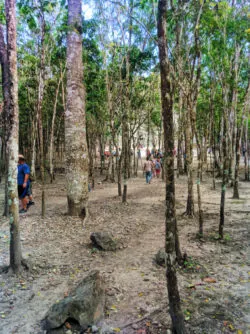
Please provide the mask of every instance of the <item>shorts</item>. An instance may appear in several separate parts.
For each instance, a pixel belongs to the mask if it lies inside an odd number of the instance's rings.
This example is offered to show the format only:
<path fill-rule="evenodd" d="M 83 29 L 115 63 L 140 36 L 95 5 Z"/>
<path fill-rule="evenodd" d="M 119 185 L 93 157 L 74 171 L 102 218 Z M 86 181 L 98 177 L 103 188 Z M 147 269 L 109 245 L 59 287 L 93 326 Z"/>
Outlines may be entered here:
<path fill-rule="evenodd" d="M 18 185 L 18 196 L 21 200 L 23 198 L 27 195 L 28 189 L 28 184 L 25 189 L 24 187 L 23 189 L 23 185 Z"/>

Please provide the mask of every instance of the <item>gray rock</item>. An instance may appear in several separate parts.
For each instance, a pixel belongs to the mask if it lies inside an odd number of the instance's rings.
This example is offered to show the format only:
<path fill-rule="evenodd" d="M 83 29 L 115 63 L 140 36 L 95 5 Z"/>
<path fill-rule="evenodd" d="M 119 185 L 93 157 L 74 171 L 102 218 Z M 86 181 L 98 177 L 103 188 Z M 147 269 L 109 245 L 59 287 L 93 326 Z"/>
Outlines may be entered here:
<path fill-rule="evenodd" d="M 165 267 L 165 249 L 161 248 L 157 253 L 155 256 L 155 262 L 159 265 L 163 267 Z"/>
<path fill-rule="evenodd" d="M 98 331 L 98 327 L 94 325 L 92 327 L 92 333 L 97 333 Z"/>
<path fill-rule="evenodd" d="M 49 310 L 44 320 L 43 325 L 46 330 L 57 328 L 63 325 L 67 319 L 71 318 L 78 322 L 81 327 L 85 329 L 89 326 L 96 324 L 99 321 L 104 318 L 105 289 L 103 280 L 100 275 L 99 271 L 92 271 L 88 276 L 83 279 L 71 295 L 65 298 L 59 302 L 53 305 Z"/>
<path fill-rule="evenodd" d="M 91 234 L 90 238 L 94 246 L 102 250 L 107 251 L 115 251 L 117 248 L 117 241 L 107 232 L 95 232 Z"/>

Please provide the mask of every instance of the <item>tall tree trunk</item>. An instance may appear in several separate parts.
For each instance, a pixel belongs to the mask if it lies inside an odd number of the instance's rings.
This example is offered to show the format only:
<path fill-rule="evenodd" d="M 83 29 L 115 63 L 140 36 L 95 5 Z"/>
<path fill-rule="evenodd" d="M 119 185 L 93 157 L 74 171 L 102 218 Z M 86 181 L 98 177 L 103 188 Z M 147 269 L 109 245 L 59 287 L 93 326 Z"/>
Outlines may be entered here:
<path fill-rule="evenodd" d="M 0 25 L 0 58 L 2 73 L 2 82 L 3 104 L 3 109 L 2 113 L 3 125 L 2 148 L 3 155 L 2 158 L 3 163 L 2 170 L 4 174 L 5 186 L 4 212 L 3 215 L 7 217 L 9 215 L 8 198 L 8 161 L 7 148 L 8 132 L 9 126 L 8 122 L 9 102 L 9 85 L 8 68 L 8 64 L 7 49 L 5 43 L 4 34 L 2 25 Z"/>
<path fill-rule="evenodd" d="M 43 125 L 42 105 L 44 93 L 45 68 L 45 44 L 44 46 L 45 38 L 45 23 L 44 14 L 41 7 L 40 11 L 41 31 L 41 53 L 40 66 L 39 77 L 38 98 L 37 111 L 38 123 L 39 141 L 40 147 L 39 145 L 40 153 L 40 170 L 41 174 L 42 192 L 42 217 L 46 216 L 45 215 L 45 198 L 44 185 L 45 181 L 44 150 Z"/>
<path fill-rule="evenodd" d="M 67 47 L 67 109 L 65 114 L 65 118 L 66 170 L 68 209 L 69 216 L 82 216 L 84 219 L 87 215 L 88 191 L 88 153 L 86 133 L 85 104 L 85 93 L 83 83 L 82 45 L 82 17 L 81 13 L 82 3 L 80 0 L 68 0 L 68 24 Z"/>
<path fill-rule="evenodd" d="M 197 188 L 198 206 L 198 211 L 199 229 L 199 236 L 202 237 L 203 237 L 203 214 L 201 196 L 200 186 L 201 180 L 201 170 L 202 166 L 201 161 L 201 149 L 202 149 L 198 136 L 197 131 L 196 133 L 197 152 L 198 163 L 197 174 Z"/>
<path fill-rule="evenodd" d="M 224 234 L 225 211 L 226 190 L 226 186 L 228 181 L 229 165 L 229 161 L 227 153 L 228 151 L 228 142 L 229 144 L 228 135 L 228 89 L 227 87 L 223 87 L 223 98 L 224 102 L 223 111 L 223 136 L 222 140 L 223 156 L 223 172 L 221 190 L 220 214 L 219 233 L 219 238 L 223 240 Z"/>
<path fill-rule="evenodd" d="M 233 198 L 239 199 L 239 176 L 240 158 L 241 154 L 240 147 L 242 140 L 242 136 L 245 118 L 246 113 L 249 108 L 250 100 L 250 86 L 248 82 L 248 87 L 246 93 L 244 104 L 243 112 L 242 113 L 241 120 L 238 125 L 238 127 L 236 139 L 236 147 L 235 149 L 236 153 L 235 172 Z"/>
<path fill-rule="evenodd" d="M 180 299 L 177 280 L 176 269 L 176 236 L 177 230 L 176 226 L 175 195 L 174 164 L 174 134 L 173 111 L 173 97 L 172 85 L 170 77 L 170 69 L 167 51 L 166 26 L 167 0 L 159 0 L 158 5 L 158 43 L 160 64 L 161 82 L 161 95 L 164 135 L 165 157 L 164 161 L 166 170 L 166 209 L 165 216 L 166 232 L 165 239 L 166 261 L 167 269 L 166 274 L 168 291 L 170 312 L 174 333 L 181 334 L 186 333 L 184 325 L 184 318 L 181 310 Z"/>
<path fill-rule="evenodd" d="M 20 231 L 19 226 L 19 211 L 17 185 L 17 170 L 18 148 L 18 128 L 19 124 L 18 105 L 18 89 L 17 66 L 16 28 L 15 0 L 5 0 L 5 7 L 7 27 L 7 47 L 8 63 L 9 85 L 9 104 L 8 117 L 9 123 L 8 154 L 8 194 L 10 222 L 10 266 L 13 272 L 16 273 L 20 272 L 22 268 L 21 261 L 22 257 L 21 252 Z"/>
<path fill-rule="evenodd" d="M 190 217 L 194 217 L 194 203 L 193 182 L 193 137 L 191 125 L 191 119 L 190 110 L 187 110 L 186 123 L 186 164 L 187 168 L 188 184 L 188 193 L 186 209 L 186 215 Z"/>
<path fill-rule="evenodd" d="M 56 115 L 57 105 L 58 98 L 60 86 L 64 76 L 64 71 L 61 70 L 60 78 L 59 79 L 56 90 L 55 94 L 55 98 L 53 111 L 51 127 L 50 140 L 49 155 L 50 173 L 50 179 L 51 183 L 52 183 L 55 177 L 54 176 L 54 166 L 53 162 L 54 148 L 54 132 Z"/>
<path fill-rule="evenodd" d="M 130 175 L 130 142 L 129 133 L 128 116 L 128 112 L 130 109 L 130 98 L 129 94 L 130 94 L 129 90 L 130 84 L 130 52 L 132 36 L 133 22 L 133 15 L 132 17 L 133 12 L 134 0 L 129 0 L 129 10 L 130 22 L 128 42 L 128 49 L 126 57 L 126 77 L 124 90 L 125 99 L 123 107 L 122 126 L 122 142 L 123 148 L 122 146 L 123 166 L 123 178 L 124 180 L 123 185 L 123 189 L 122 202 L 125 203 L 127 202 L 127 182 Z"/>
<path fill-rule="evenodd" d="M 249 165 L 249 154 L 248 131 L 248 125 L 249 123 L 248 118 L 247 116 L 245 131 L 244 141 L 245 145 L 245 154 L 244 158 L 245 170 L 245 181 L 249 181 L 250 180 Z"/>

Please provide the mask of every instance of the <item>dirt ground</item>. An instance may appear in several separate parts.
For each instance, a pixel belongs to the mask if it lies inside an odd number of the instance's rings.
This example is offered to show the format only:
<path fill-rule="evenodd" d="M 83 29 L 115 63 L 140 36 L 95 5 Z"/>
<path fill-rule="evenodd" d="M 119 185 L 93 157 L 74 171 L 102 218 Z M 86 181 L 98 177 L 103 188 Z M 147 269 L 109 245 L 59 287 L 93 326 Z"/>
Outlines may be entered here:
<path fill-rule="evenodd" d="M 46 187 L 46 218 L 41 219 L 40 185 L 36 182 L 33 189 L 36 204 L 24 215 L 20 217 L 22 248 L 23 256 L 32 262 L 32 270 L 24 273 L 19 277 L 12 277 L 6 274 L 0 275 L 0 333 L 40 334 L 44 332 L 41 327 L 41 321 L 52 304 L 61 299 L 90 271 L 94 269 L 100 270 L 106 281 L 106 324 L 125 334 L 167 333 L 170 326 L 165 276 L 165 269 L 154 263 L 154 257 L 157 251 L 164 246 L 164 184 L 161 179 L 154 179 L 151 185 L 146 185 L 141 173 L 138 178 L 131 178 L 128 184 L 128 205 L 123 205 L 117 194 L 117 185 L 108 183 L 97 184 L 96 189 L 90 193 L 89 206 L 90 215 L 87 222 L 66 216 L 66 195 L 63 175 L 57 176 L 56 183 Z M 220 183 L 217 179 L 216 190 L 212 190 L 212 180 L 205 172 L 201 186 L 204 215 L 204 225 L 205 235 L 203 241 L 196 238 L 198 227 L 196 219 L 189 219 L 182 215 L 185 210 L 187 191 L 186 176 L 176 179 L 176 202 L 181 248 L 189 257 L 185 268 L 178 268 L 178 278 L 183 309 L 188 333 L 206 334 L 227 333 L 250 333 L 250 309 L 249 305 L 250 289 L 250 258 L 249 249 L 250 183 L 240 182 L 240 200 L 232 200 L 232 188 L 228 188 L 226 198 L 225 242 L 217 241 L 217 234 L 219 219 Z M 120 249 L 115 252 L 101 252 L 92 248 L 90 242 L 90 234 L 95 231 L 110 231 L 119 241 Z M 7 265 L 9 260 L 9 235 L 8 222 L 1 217 L 0 241 L 0 265 Z M 99 176 L 98 181 L 104 178 Z"/>

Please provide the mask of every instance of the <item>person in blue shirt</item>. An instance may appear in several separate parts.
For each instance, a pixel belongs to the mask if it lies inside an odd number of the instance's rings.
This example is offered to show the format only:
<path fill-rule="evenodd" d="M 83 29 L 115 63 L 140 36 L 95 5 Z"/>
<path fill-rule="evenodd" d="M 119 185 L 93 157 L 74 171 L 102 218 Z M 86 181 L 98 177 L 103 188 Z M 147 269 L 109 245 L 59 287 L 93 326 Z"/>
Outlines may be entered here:
<path fill-rule="evenodd" d="M 28 202 L 26 197 L 28 194 L 28 193 L 30 182 L 29 178 L 30 174 L 30 170 L 29 166 L 25 163 L 25 159 L 23 155 L 19 155 L 18 158 L 18 174 L 17 178 L 18 188 L 18 192 L 19 200 L 20 198 L 22 205 L 22 209 L 18 212 L 21 213 L 26 213 L 27 211 L 27 206 Z"/>

